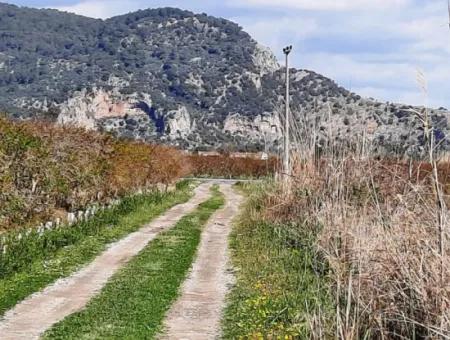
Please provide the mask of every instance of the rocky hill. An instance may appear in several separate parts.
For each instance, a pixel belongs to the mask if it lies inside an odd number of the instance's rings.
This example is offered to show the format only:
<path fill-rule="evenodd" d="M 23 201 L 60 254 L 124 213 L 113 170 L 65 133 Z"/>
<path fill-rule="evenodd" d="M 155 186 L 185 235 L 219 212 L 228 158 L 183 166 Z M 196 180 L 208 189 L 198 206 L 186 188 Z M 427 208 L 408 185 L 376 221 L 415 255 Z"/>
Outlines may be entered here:
<path fill-rule="evenodd" d="M 39 10 L 0 4 L 0 108 L 15 118 L 43 117 L 64 124 L 75 124 L 89 128 L 110 131 L 120 136 L 149 141 L 159 141 L 191 149 L 229 148 L 246 150 L 277 149 L 282 133 L 284 74 L 272 52 L 255 41 L 236 24 L 227 20 L 170 8 L 144 10 L 106 20 L 98 20 L 52 10 Z M 344 89 L 331 80 L 313 72 L 304 70 L 292 70 L 292 108 L 299 131 L 312 136 L 321 144 L 330 140 L 350 140 L 362 134 L 375 141 L 383 150 L 415 153 L 420 149 L 422 132 L 419 121 L 407 110 L 411 107 L 365 99 Z M 449 132 L 448 113 L 442 109 L 432 111 L 437 138 L 445 149 L 450 147 L 445 137 Z"/>

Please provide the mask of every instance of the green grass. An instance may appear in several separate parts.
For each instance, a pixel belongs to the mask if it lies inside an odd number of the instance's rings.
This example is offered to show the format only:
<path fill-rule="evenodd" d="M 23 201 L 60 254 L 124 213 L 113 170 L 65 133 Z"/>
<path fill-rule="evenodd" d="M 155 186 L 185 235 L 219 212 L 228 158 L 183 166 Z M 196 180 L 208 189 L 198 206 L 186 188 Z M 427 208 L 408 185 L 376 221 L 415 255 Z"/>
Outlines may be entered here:
<path fill-rule="evenodd" d="M 100 294 L 93 299 L 83 311 L 73 314 L 56 325 L 45 334 L 45 339 L 152 339 L 161 329 L 162 322 L 166 313 L 179 294 L 179 288 L 184 280 L 194 259 L 201 235 L 202 228 L 213 212 L 223 205 L 224 199 L 216 186 L 212 198 L 202 204 L 191 214 L 182 218 L 174 227 L 163 233 L 154 240 L 139 254 L 113 276 L 103 289 Z"/>
<path fill-rule="evenodd" d="M 90 261 L 105 249 L 107 245 L 120 239 L 139 228 L 174 205 L 187 201 L 191 196 L 191 190 L 185 182 L 177 186 L 176 192 L 164 194 L 158 192 L 126 198 L 118 206 L 100 213 L 88 221 L 80 223 L 70 227 L 64 227 L 47 231 L 41 235 L 35 230 L 18 240 L 16 233 L 4 235 L 7 249 L 5 253 L 0 252 L 0 316 L 16 304 L 31 294 L 42 289 L 59 278 L 68 276 Z"/>
<path fill-rule="evenodd" d="M 256 185 L 244 185 L 246 193 L 251 196 L 239 222 L 235 226 L 231 236 L 232 259 L 237 271 L 237 282 L 228 298 L 228 304 L 223 322 L 224 338 L 229 339 L 251 338 L 260 339 L 290 339 L 297 338 L 306 339 L 311 337 L 311 330 L 316 327 L 310 324 L 313 313 L 319 310 L 324 320 L 332 310 L 333 303 L 327 288 L 327 268 L 318 256 L 314 246 L 318 230 L 301 224 L 285 225 L 276 225 L 264 222 L 260 213 L 264 208 L 261 198 L 266 189 Z"/>

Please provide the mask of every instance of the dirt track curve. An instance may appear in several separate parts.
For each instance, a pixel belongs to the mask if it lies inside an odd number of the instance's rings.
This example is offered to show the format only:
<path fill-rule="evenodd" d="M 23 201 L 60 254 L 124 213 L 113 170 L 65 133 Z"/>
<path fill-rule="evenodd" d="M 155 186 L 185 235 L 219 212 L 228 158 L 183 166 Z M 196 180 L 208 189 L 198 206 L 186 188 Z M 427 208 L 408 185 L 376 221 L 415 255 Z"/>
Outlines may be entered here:
<path fill-rule="evenodd" d="M 232 276 L 227 269 L 229 263 L 228 248 L 228 237 L 231 230 L 232 220 L 237 214 L 243 198 L 233 190 L 231 184 L 221 183 L 220 190 L 226 197 L 226 205 L 214 214 L 204 229 L 196 260 L 189 276 L 183 285 L 180 298 L 172 307 L 165 321 L 165 334 L 160 337 L 164 339 L 190 339 L 194 340 L 213 339 L 220 337 L 220 322 L 225 301 L 225 297 L 229 286 L 232 282 Z"/>
<path fill-rule="evenodd" d="M 69 277 L 57 281 L 52 285 L 26 299 L 5 314 L 4 318 L 0 320 L 0 340 L 33 339 L 38 339 L 47 329 L 67 316 L 82 309 L 88 303 L 91 298 L 97 294 L 115 272 L 137 254 L 152 240 L 161 232 L 171 227 L 183 216 L 193 211 L 198 205 L 209 197 L 212 183 L 200 185 L 195 191 L 194 197 L 188 202 L 174 207 L 139 230 L 112 245 L 87 266 Z"/>

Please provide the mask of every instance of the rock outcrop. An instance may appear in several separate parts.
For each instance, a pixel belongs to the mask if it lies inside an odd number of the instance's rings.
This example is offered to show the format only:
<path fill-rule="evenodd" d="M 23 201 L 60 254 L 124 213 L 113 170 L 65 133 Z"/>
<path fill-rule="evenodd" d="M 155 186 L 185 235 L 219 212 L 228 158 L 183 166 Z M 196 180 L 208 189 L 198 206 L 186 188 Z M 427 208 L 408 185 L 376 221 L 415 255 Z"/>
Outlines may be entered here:
<path fill-rule="evenodd" d="M 191 134 L 193 128 L 193 124 L 191 120 L 191 117 L 186 107 L 182 106 L 176 110 L 169 111 L 167 121 L 167 128 L 166 132 L 169 138 L 173 140 L 179 138 L 185 138 Z"/>
<path fill-rule="evenodd" d="M 260 71 L 260 75 L 262 76 L 266 74 L 270 74 L 280 69 L 280 65 L 279 65 L 278 61 L 272 51 L 267 47 L 260 44 L 256 44 L 254 53 L 253 57 L 253 61 L 255 65 Z"/>
<path fill-rule="evenodd" d="M 65 125 L 74 125 L 94 130 L 97 126 L 97 121 L 102 119 L 123 117 L 127 115 L 134 115 L 138 113 L 131 102 L 131 98 L 124 99 L 119 93 L 113 93 L 107 92 L 102 89 L 95 89 L 89 94 L 85 89 L 76 93 L 64 103 L 59 106 L 60 110 L 58 117 L 58 123 Z"/>

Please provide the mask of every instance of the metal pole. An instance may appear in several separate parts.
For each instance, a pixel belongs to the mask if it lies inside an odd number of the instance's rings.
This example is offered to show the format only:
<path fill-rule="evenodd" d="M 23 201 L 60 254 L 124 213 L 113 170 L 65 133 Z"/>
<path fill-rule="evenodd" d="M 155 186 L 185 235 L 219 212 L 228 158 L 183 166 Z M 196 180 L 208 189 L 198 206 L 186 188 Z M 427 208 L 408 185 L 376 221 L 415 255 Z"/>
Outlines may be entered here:
<path fill-rule="evenodd" d="M 283 51 L 286 56 L 286 89 L 285 106 L 286 112 L 285 110 L 285 115 L 284 148 L 284 176 L 287 182 L 290 176 L 290 94 L 289 88 L 290 84 L 289 59 L 289 54 L 292 50 L 292 45 L 283 49 Z"/>
<path fill-rule="evenodd" d="M 450 27 L 450 0 L 448 0 L 448 8 L 449 22 L 449 29 Z"/>

